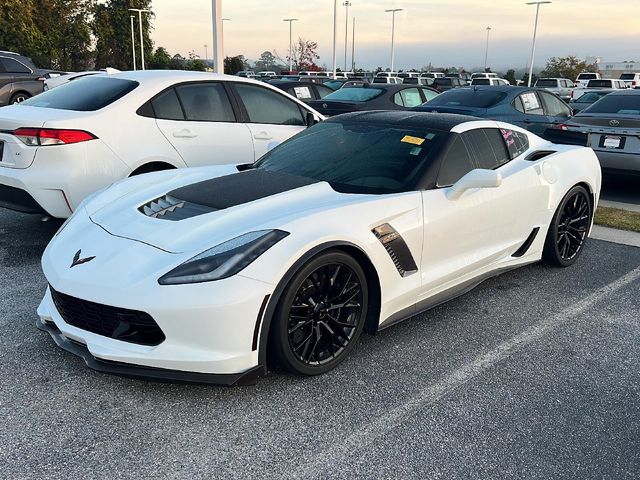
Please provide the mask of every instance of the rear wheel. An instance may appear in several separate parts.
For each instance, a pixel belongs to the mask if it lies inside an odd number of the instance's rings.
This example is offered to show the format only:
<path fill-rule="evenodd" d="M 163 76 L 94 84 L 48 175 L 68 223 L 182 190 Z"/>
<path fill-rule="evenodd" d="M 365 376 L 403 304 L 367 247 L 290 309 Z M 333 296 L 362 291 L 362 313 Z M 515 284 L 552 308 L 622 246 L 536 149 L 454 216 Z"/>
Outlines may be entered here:
<path fill-rule="evenodd" d="M 575 186 L 564 197 L 554 215 L 546 237 L 543 253 L 543 259 L 546 263 L 557 266 L 566 267 L 572 265 L 582 252 L 593 214 L 591 200 L 589 194 L 583 186 Z"/>
<path fill-rule="evenodd" d="M 11 96 L 9 104 L 13 104 L 20 103 L 30 98 L 29 94 L 23 92 L 19 92 Z"/>
<path fill-rule="evenodd" d="M 368 297 L 368 289 L 365 274 L 357 261 L 345 253 L 334 251 L 320 255 L 309 262 L 297 272 L 287 286 L 276 310 L 271 332 L 272 348 L 281 365 L 288 370 L 303 375 L 316 375 L 329 371 L 341 363 L 354 346 L 355 342 L 363 330 L 367 313 Z"/>

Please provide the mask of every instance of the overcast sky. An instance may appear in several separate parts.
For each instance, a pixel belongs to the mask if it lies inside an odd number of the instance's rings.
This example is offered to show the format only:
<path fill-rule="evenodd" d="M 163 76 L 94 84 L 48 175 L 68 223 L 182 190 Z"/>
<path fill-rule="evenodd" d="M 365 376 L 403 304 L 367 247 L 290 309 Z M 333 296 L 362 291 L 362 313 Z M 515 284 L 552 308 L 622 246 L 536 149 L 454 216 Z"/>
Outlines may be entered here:
<path fill-rule="evenodd" d="M 404 8 L 396 16 L 396 69 L 421 68 L 431 62 L 434 66 L 463 66 L 470 68 L 484 65 L 486 27 L 491 26 L 488 64 L 495 69 L 507 67 L 524 68 L 529 58 L 535 11 L 535 7 L 526 5 L 524 0 L 352 0 L 348 17 L 356 16 L 356 65 L 363 68 L 388 67 L 390 63 L 391 15 L 383 10 L 391 8 Z M 581 58 L 594 55 L 609 61 L 640 60 L 640 0 L 554 0 L 552 4 L 541 6 L 538 33 L 538 41 L 535 64 L 541 67 L 550 56 L 576 55 Z M 331 65 L 333 25 L 333 0 L 223 0 L 223 16 L 231 19 L 224 26 L 224 52 L 227 57 L 240 54 L 255 61 L 264 50 L 276 50 L 283 58 L 288 48 L 288 24 L 281 20 L 288 17 L 300 18 L 294 25 L 293 36 L 316 41 L 319 46 L 320 64 Z M 156 46 L 164 46 L 171 54 L 178 53 L 185 55 L 192 50 L 204 58 L 204 44 L 208 45 L 211 58 L 211 2 L 207 0 L 152 0 L 155 17 L 153 37 Z M 339 0 L 337 56 L 338 68 L 344 65 L 345 8 Z M 351 22 L 349 28 L 349 66 L 351 61 Z"/>

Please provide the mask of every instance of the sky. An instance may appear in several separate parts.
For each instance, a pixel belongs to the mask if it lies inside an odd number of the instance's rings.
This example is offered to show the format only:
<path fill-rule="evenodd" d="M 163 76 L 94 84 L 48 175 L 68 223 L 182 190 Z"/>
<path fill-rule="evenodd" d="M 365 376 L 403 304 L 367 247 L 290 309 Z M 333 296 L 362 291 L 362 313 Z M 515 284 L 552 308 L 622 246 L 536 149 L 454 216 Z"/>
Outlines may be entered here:
<path fill-rule="evenodd" d="M 484 65 L 487 26 L 491 26 L 487 64 L 494 69 L 524 68 L 529 61 L 536 6 L 526 5 L 526 0 L 352 0 L 349 10 L 348 65 L 351 66 L 351 18 L 356 16 L 355 51 L 356 67 L 368 69 L 389 66 L 391 53 L 391 14 L 384 9 L 403 8 L 396 14 L 395 33 L 395 68 L 400 69 L 421 68 L 429 64 L 446 67 L 461 66 L 471 69 Z M 640 60 L 640 0 L 553 0 L 552 4 L 540 6 L 535 65 L 542 67 L 549 57 L 575 55 L 583 59 L 590 55 L 608 61 Z M 282 57 L 286 56 L 289 39 L 288 23 L 283 22 L 283 18 L 299 18 L 293 25 L 293 38 L 301 37 L 318 42 L 319 65 L 332 66 L 333 0 L 222 0 L 223 16 L 231 20 L 224 22 L 224 56 L 242 55 L 254 61 L 265 50 L 275 51 Z M 212 33 L 210 0 L 153 0 L 152 7 L 155 14 L 153 40 L 156 46 L 164 46 L 172 54 L 179 53 L 186 56 L 192 50 L 201 57 L 205 56 L 205 43 L 211 58 Z M 345 7 L 338 0 L 337 67 L 344 68 L 345 24 Z"/>

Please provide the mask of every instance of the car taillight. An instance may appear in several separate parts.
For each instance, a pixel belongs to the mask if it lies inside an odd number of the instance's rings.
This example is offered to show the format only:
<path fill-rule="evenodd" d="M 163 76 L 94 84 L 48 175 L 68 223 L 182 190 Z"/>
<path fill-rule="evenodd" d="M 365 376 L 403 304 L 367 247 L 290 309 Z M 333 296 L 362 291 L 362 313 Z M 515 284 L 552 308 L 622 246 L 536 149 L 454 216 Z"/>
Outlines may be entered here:
<path fill-rule="evenodd" d="M 91 133 L 81 130 L 59 129 L 37 128 L 17 128 L 12 134 L 17 137 L 25 144 L 31 146 L 39 146 L 56 145 L 78 143 L 98 138 Z"/>
<path fill-rule="evenodd" d="M 635 80 L 633 81 L 632 82 L 632 86 L 636 86 L 637 82 Z"/>

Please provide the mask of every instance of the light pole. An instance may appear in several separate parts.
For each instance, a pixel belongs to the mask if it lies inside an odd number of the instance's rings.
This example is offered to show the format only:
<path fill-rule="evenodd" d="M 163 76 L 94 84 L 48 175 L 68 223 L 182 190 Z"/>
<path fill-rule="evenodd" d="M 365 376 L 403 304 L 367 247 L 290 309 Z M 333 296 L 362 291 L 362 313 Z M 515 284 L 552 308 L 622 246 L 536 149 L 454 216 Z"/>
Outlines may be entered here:
<path fill-rule="evenodd" d="M 528 5 L 536 5 L 536 13 L 534 27 L 533 39 L 531 53 L 529 70 L 528 81 L 528 87 L 531 86 L 533 65 L 535 52 L 536 40 L 537 28 L 539 13 L 539 9 L 541 4 L 549 4 L 553 2 L 546 0 L 544 1 L 535 1 L 525 3 Z"/>
<path fill-rule="evenodd" d="M 222 18 L 221 21 L 221 45 L 220 49 L 222 58 L 224 59 L 224 23 L 225 21 L 229 21 L 232 19 L 228 18 Z"/>
<path fill-rule="evenodd" d="M 357 18 L 353 17 L 352 38 L 352 52 L 351 59 L 352 67 L 351 71 L 355 73 L 355 58 L 354 54 L 355 50 L 355 27 L 356 19 Z"/>
<path fill-rule="evenodd" d="M 484 69 L 485 73 L 487 70 L 488 50 L 489 46 L 489 35 L 492 27 L 488 26 L 486 28 L 487 33 L 486 46 L 485 54 Z"/>
<path fill-rule="evenodd" d="M 136 61 L 135 46 L 134 25 L 134 16 L 132 15 L 130 16 L 131 28 L 131 35 L 132 47 L 133 67 L 134 72 L 136 69 Z"/>
<path fill-rule="evenodd" d="M 133 11 L 138 12 L 139 22 L 140 39 L 141 59 L 141 70 L 145 70 L 144 47 L 143 35 L 142 18 L 142 14 L 143 12 L 147 13 L 151 13 L 151 10 L 147 9 L 136 9 L 130 8 L 129 11 Z"/>
<path fill-rule="evenodd" d="M 398 8 L 394 9 L 388 9 L 384 11 L 387 12 L 391 12 L 392 14 L 392 24 L 391 47 L 391 72 L 394 72 L 394 47 L 395 25 L 395 16 L 396 12 L 401 11 L 404 9 Z"/>
<path fill-rule="evenodd" d="M 334 10 L 333 33 L 332 66 L 332 73 L 333 79 L 337 79 L 336 68 L 337 70 L 336 54 L 337 32 L 337 0 L 334 0 Z"/>
<path fill-rule="evenodd" d="M 224 59 L 222 51 L 222 0 L 212 0 L 212 16 L 213 38 L 213 69 L 215 73 L 222 74 L 224 73 Z"/>
<path fill-rule="evenodd" d="M 344 61 L 344 71 L 347 71 L 347 60 L 348 38 L 348 16 L 349 6 L 351 6 L 351 1 L 347 0 L 343 2 L 343 7 L 344 5 L 346 10 L 345 21 L 345 45 L 344 50 L 345 48 Z"/>
<path fill-rule="evenodd" d="M 205 62 L 206 62 L 208 55 L 208 45 L 206 44 L 204 44 L 205 52 Z"/>
<path fill-rule="evenodd" d="M 292 22 L 297 21 L 299 20 L 296 18 L 288 18 L 282 20 L 289 23 L 289 73 L 293 72 L 292 71 L 293 62 L 293 58 L 292 31 Z"/>

